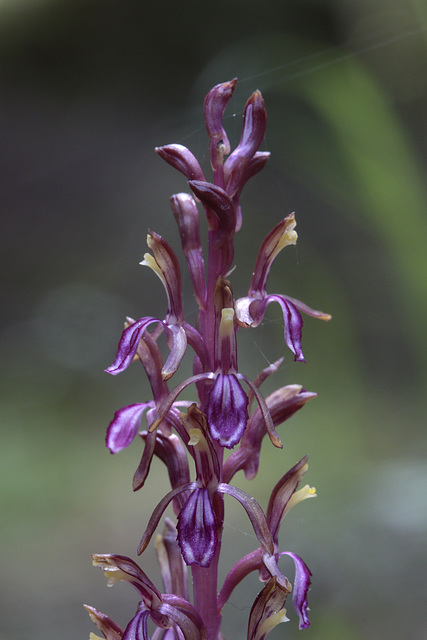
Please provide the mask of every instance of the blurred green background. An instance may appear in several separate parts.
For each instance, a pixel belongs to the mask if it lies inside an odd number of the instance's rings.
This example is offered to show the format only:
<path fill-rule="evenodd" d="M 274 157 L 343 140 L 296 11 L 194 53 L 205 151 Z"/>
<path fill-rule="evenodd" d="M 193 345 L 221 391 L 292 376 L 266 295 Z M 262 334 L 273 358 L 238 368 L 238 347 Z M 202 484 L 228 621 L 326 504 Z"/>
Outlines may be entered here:
<path fill-rule="evenodd" d="M 329 325 L 307 318 L 303 338 L 307 365 L 293 364 L 289 353 L 272 386 L 298 382 L 319 396 L 279 430 L 286 447 L 281 452 L 264 443 L 262 472 L 250 490 L 264 506 L 275 481 L 305 453 L 310 453 L 309 483 L 317 487 L 318 498 L 297 506 L 282 527 L 282 547 L 302 554 L 314 574 L 310 599 L 312 627 L 300 633 L 291 604 L 287 610 L 292 622 L 279 626 L 270 637 L 321 640 L 425 639 L 427 496 L 425 393 L 427 373 L 427 197 L 425 175 L 427 160 L 427 0 L 219 0 L 215 2 L 157 0 L 0 0 L 2 286 L 1 363 L 1 526 L 0 640 L 85 639 L 93 629 L 81 602 L 92 604 L 124 625 L 135 609 L 136 598 L 124 584 L 107 591 L 101 571 L 91 568 L 91 553 L 123 553 L 133 557 L 147 517 L 168 486 L 163 468 L 156 461 L 144 491 L 132 495 L 131 478 L 140 456 L 138 444 L 114 458 L 104 449 L 104 431 L 116 408 L 147 399 L 149 393 L 143 373 L 137 366 L 115 379 L 102 372 L 113 360 L 124 316 L 165 315 L 165 293 L 148 271 L 140 268 L 148 226 L 177 246 L 176 232 L 168 201 L 170 194 L 187 189 L 184 179 L 154 155 L 153 146 L 176 142 L 188 145 L 207 167 L 207 144 L 202 115 L 203 96 L 214 84 L 237 76 L 240 80 L 227 112 L 226 125 L 234 144 L 239 140 L 244 101 L 256 87 L 262 91 L 270 120 L 263 148 L 273 153 L 268 166 L 248 186 L 242 198 L 244 225 L 236 246 L 235 294 L 245 294 L 260 241 L 280 218 L 296 210 L 299 241 L 276 259 L 268 290 L 287 293 L 334 315 Z M 281 314 L 271 306 L 262 327 L 241 335 L 240 366 L 250 376 L 284 353 Z M 230 504 L 226 529 L 226 563 L 258 545 L 243 513 Z M 258 584 L 255 576 L 224 610 L 226 638 L 240 640 Z M 156 564 L 146 551 L 143 568 L 157 580 Z M 195 317 L 190 292 L 186 297 L 189 321 Z"/>

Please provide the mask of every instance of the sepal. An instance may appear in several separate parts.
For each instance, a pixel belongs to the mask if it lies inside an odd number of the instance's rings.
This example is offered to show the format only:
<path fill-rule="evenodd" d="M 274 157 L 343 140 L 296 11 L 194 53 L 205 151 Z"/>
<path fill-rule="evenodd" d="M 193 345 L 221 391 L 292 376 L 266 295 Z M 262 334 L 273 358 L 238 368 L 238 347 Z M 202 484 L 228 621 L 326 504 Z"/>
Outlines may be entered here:
<path fill-rule="evenodd" d="M 224 156 L 230 154 L 230 144 L 222 122 L 224 111 L 232 95 L 238 79 L 232 79 L 234 80 L 219 84 L 212 88 L 206 96 L 204 102 L 204 114 L 206 127 L 210 141 L 210 155 L 212 168 L 215 172 L 223 162 Z"/>
<path fill-rule="evenodd" d="M 158 608 L 161 601 L 161 594 L 141 568 L 132 560 L 128 557 L 115 554 L 93 554 L 93 565 L 102 568 L 107 578 L 107 586 L 112 586 L 119 581 L 127 581 L 137 590 L 147 608 Z"/>
<path fill-rule="evenodd" d="M 289 621 L 286 615 L 285 603 L 288 593 L 277 581 L 276 577 L 272 577 L 267 583 L 255 600 L 250 613 L 247 640 L 264 640 L 271 631 L 280 623 Z"/>
<path fill-rule="evenodd" d="M 289 245 L 295 245 L 297 240 L 297 234 L 294 230 L 296 225 L 295 214 L 292 213 L 278 223 L 266 237 L 262 243 L 258 254 L 254 271 L 248 295 L 251 297 L 262 297 L 266 295 L 266 286 L 269 273 L 274 260 L 280 251 L 285 247 Z"/>
<path fill-rule="evenodd" d="M 264 137 L 266 125 L 266 112 L 263 99 L 261 93 L 257 89 L 248 100 L 245 108 L 243 128 L 241 138 L 239 144 L 227 159 L 224 165 L 224 174 L 226 182 L 226 190 L 232 196 L 242 188 L 242 180 L 245 174 L 245 171 L 259 147 Z"/>
<path fill-rule="evenodd" d="M 182 323 L 184 317 L 182 305 L 180 268 L 178 260 L 171 246 L 158 234 L 150 230 L 147 237 L 147 245 L 151 250 L 153 255 L 146 253 L 143 260 L 140 264 L 151 268 L 161 280 L 164 286 L 168 300 L 168 311 L 164 320 L 168 324 Z"/>
<path fill-rule="evenodd" d="M 117 624 L 107 615 L 102 613 L 93 607 L 88 605 L 84 605 L 84 607 L 88 612 L 91 619 L 98 628 L 103 634 L 106 640 L 122 640 L 124 632 L 124 630 Z"/>
<path fill-rule="evenodd" d="M 282 519 L 286 512 L 286 508 L 292 496 L 295 492 L 298 486 L 300 481 L 306 472 L 308 468 L 307 460 L 308 456 L 306 455 L 292 468 L 283 476 L 275 486 L 271 494 L 266 515 L 268 524 L 274 540 L 277 545 L 280 524 Z"/>
<path fill-rule="evenodd" d="M 183 193 L 173 195 L 170 199 L 171 207 L 180 232 L 181 243 L 192 282 L 195 296 L 199 306 L 204 307 L 206 300 L 206 293 L 205 270 L 200 239 L 199 224 L 199 216 L 197 206 L 193 198 L 189 194 Z"/>
<path fill-rule="evenodd" d="M 184 146 L 179 144 L 171 144 L 160 147 L 156 147 L 155 150 L 162 159 L 186 176 L 187 180 L 195 179 L 198 180 L 205 180 L 204 175 L 199 163 L 191 151 Z"/>

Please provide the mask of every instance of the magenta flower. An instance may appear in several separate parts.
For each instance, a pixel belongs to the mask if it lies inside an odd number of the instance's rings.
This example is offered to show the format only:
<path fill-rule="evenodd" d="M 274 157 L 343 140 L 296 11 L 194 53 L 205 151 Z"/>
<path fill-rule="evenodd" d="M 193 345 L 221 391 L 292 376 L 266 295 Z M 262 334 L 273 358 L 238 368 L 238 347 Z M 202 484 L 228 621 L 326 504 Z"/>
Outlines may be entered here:
<path fill-rule="evenodd" d="M 296 243 L 297 235 L 294 229 L 296 225 L 294 214 L 290 214 L 271 231 L 264 240 L 259 251 L 251 283 L 247 297 L 239 299 L 236 303 L 236 315 L 239 322 L 242 326 L 258 326 L 263 319 L 266 308 L 271 302 L 277 302 L 281 307 L 283 314 L 285 343 L 294 354 L 296 361 L 305 362 L 301 346 L 301 337 L 303 322 L 300 310 L 314 317 L 324 320 L 331 320 L 331 315 L 312 309 L 303 303 L 288 296 L 276 294 L 267 295 L 266 286 L 269 272 L 275 258 L 284 247 Z"/>
<path fill-rule="evenodd" d="M 266 434 L 276 448 L 283 446 L 276 429 L 316 395 L 297 384 L 285 384 L 264 397 L 260 389 L 267 378 L 279 371 L 284 358 L 277 360 L 252 380 L 238 367 L 238 332 L 260 324 L 270 302 L 278 302 L 283 312 L 285 342 L 297 361 L 305 361 L 301 346 L 302 312 L 327 321 L 330 316 L 284 294 L 267 293 L 267 279 L 274 260 L 283 248 L 297 242 L 294 213 L 287 216 L 269 232 L 260 247 L 247 296 L 235 299 L 230 278 L 234 263 L 234 237 L 242 228 L 241 194 L 247 181 L 264 168 L 270 153 L 260 150 L 266 127 L 266 113 L 261 93 L 255 90 L 246 103 L 240 140 L 233 150 L 223 124 L 224 113 L 236 85 L 236 79 L 215 86 L 205 98 L 204 111 L 212 173 L 210 182 L 192 152 L 179 143 L 155 148 L 158 155 L 186 177 L 191 193 L 174 194 L 170 200 L 197 306 L 195 322 L 191 325 L 185 318 L 182 300 L 180 262 L 168 242 L 154 231 L 147 232 L 148 249 L 141 264 L 150 268 L 162 282 L 168 301 L 164 318 L 143 315 L 138 321 L 127 317 L 114 362 L 105 370 L 113 376 L 123 372 L 136 360 L 142 364 L 151 388 L 151 398 L 137 401 L 116 411 L 107 431 L 106 444 L 112 454 L 121 452 L 135 441 L 143 446 L 141 458 L 133 477 L 133 490 L 143 488 L 155 457 L 164 464 L 170 487 L 152 512 L 141 539 L 137 554 L 146 552 L 170 504 L 177 519 L 165 518 L 163 532 L 154 538 L 163 586 L 162 593 L 135 562 L 126 556 L 95 554 L 93 563 L 104 570 L 110 586 L 121 579 L 130 583 L 139 595 L 136 613 L 123 628 L 106 615 L 87 605 L 92 620 L 107 640 L 148 640 L 154 624 L 153 640 L 224 640 L 220 630 L 223 609 L 237 585 L 254 570 L 263 584 L 249 613 L 247 640 L 263 640 L 279 623 L 287 621 L 286 602 L 290 593 L 301 629 L 309 627 L 307 595 L 311 584 L 311 573 L 304 561 L 291 551 L 280 551 L 279 529 L 288 510 L 306 498 L 315 496 L 314 488 L 298 486 L 307 469 L 307 455 L 276 482 L 265 511 L 253 497 L 233 483 L 240 470 L 251 480 L 258 474 L 261 448 Z M 252 552 L 237 560 L 220 586 L 218 582 L 218 565 L 223 543 L 223 529 L 227 509 L 234 508 L 236 501 L 246 512 L 258 542 Z M 192 375 L 179 378 L 177 374 L 185 354 L 191 350 L 193 357 Z M 207 227 L 207 251 L 202 248 L 199 209 L 203 209 Z M 290 557 L 295 573 L 293 585 L 281 570 Z M 164 332 L 168 351 L 164 357 L 157 341 Z M 224 500 L 225 494 L 235 499 L 229 502 Z"/>

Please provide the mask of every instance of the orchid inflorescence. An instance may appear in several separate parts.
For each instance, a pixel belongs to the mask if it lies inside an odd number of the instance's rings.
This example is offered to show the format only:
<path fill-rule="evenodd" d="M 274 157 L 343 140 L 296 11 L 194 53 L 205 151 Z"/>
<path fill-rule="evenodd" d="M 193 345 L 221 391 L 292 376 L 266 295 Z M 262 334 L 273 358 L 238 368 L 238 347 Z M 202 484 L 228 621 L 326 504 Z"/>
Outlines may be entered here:
<path fill-rule="evenodd" d="M 148 232 L 147 243 L 151 253 L 146 253 L 141 264 L 153 269 L 164 285 L 169 305 L 164 319 L 146 316 L 137 321 L 127 318 L 114 363 L 105 371 L 116 376 L 137 359 L 144 365 L 154 399 L 119 409 L 108 427 L 106 443 L 111 453 L 119 453 L 139 435 L 144 444 L 141 461 L 133 477 L 133 489 L 138 490 L 144 485 L 154 455 L 167 467 L 171 489 L 154 509 L 138 548 L 138 555 L 146 550 L 170 502 L 178 523 L 166 517 L 163 531 L 154 542 L 164 587 L 163 594 L 136 563 L 125 555 L 95 554 L 92 562 L 104 570 L 110 585 L 122 579 L 131 583 L 140 596 L 136 613 L 124 630 L 106 615 L 87 605 L 90 616 L 107 640 L 149 640 L 148 620 L 156 627 L 151 640 L 223 640 L 220 629 L 223 607 L 244 577 L 255 570 L 264 585 L 250 609 L 247 640 L 263 640 L 276 625 L 287 620 L 285 602 L 290 592 L 301 630 L 309 626 L 307 598 L 311 573 L 302 559 L 290 551 L 279 552 L 279 528 L 284 515 L 297 503 L 316 494 L 308 485 L 297 488 L 308 467 L 306 455 L 275 484 L 265 513 L 254 498 L 230 482 L 240 469 L 249 480 L 257 475 L 262 441 L 267 434 L 275 447 L 283 447 L 276 428 L 316 395 L 295 384 L 283 386 L 264 398 L 259 386 L 280 367 L 283 357 L 262 371 L 254 381 L 239 372 L 237 364 L 237 329 L 259 326 L 269 303 L 277 301 L 283 312 L 285 343 L 299 363 L 305 361 L 301 346 L 302 312 L 327 321 L 331 317 L 283 294 L 267 294 L 267 279 L 273 263 L 282 248 L 296 243 L 295 214 L 288 215 L 273 228 L 261 244 L 247 295 L 235 301 L 229 278 L 234 258 L 234 235 L 242 226 L 240 196 L 245 183 L 263 168 L 270 154 L 259 150 L 266 128 L 266 112 L 260 91 L 255 91 L 246 103 L 241 140 L 233 152 L 223 126 L 223 114 L 235 88 L 236 79 L 213 87 L 204 100 L 204 117 L 209 138 L 213 182 L 208 182 L 195 156 L 183 145 L 173 144 L 155 149 L 159 156 L 185 176 L 194 196 L 181 192 L 170 199 L 198 308 L 197 320 L 193 327 L 184 318 L 179 261 L 171 246 L 153 230 Z M 246 512 L 260 546 L 235 563 L 218 589 L 218 569 L 224 520 L 224 494 L 236 499 Z M 170 389 L 170 382 L 177 371 L 189 345 L 194 352 L 193 375 Z M 208 255 L 205 263 L 201 245 L 197 201 L 204 207 L 208 230 Z M 294 588 L 278 567 L 279 558 L 289 556 L 295 565 Z M 191 384 L 196 391 L 197 403 L 181 399 L 181 395 Z M 157 341 L 164 331 L 169 354 L 164 361 Z M 190 601 L 187 570 L 192 570 L 193 597 Z M 145 412 L 148 428 L 140 432 L 140 423 Z M 224 449 L 234 449 L 225 460 Z"/>

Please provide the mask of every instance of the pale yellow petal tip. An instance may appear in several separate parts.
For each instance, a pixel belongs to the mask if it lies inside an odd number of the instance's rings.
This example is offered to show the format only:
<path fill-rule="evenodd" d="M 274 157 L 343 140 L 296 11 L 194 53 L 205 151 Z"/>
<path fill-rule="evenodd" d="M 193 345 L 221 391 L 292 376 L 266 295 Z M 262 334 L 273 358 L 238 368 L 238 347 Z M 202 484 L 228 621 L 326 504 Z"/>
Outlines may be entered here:
<path fill-rule="evenodd" d="M 281 623 L 288 622 L 289 620 L 286 615 L 287 611 L 286 609 L 283 609 L 265 619 L 261 624 L 257 630 L 256 635 L 254 640 L 258 640 L 259 638 L 263 638 L 274 628 Z"/>
<path fill-rule="evenodd" d="M 317 497 L 316 491 L 315 487 L 311 487 L 307 484 L 299 490 L 294 492 L 287 504 L 285 511 L 287 512 L 293 507 L 300 502 L 306 499 L 311 498 Z"/>
<path fill-rule="evenodd" d="M 194 446 L 196 446 L 200 441 L 202 434 L 201 430 L 197 428 L 191 428 L 188 430 L 188 434 L 190 438 L 188 444 Z"/>
<path fill-rule="evenodd" d="M 290 214 L 285 220 L 286 223 L 283 231 L 278 241 L 273 253 L 273 257 L 277 256 L 278 253 L 285 247 L 291 245 L 295 245 L 297 242 L 298 236 L 295 230 L 296 223 L 294 214 Z"/>
<path fill-rule="evenodd" d="M 105 638 L 100 638 L 102 637 L 98 636 L 92 632 L 91 631 L 89 638 L 89 640 L 105 640 Z"/>
<path fill-rule="evenodd" d="M 147 266 L 153 269 L 154 270 L 156 270 L 157 264 L 154 259 L 154 258 L 149 252 L 145 253 L 143 259 L 139 264 L 143 266 Z"/>
<path fill-rule="evenodd" d="M 154 239 L 151 233 L 147 233 L 147 236 L 146 241 L 149 248 L 151 249 L 154 243 Z"/>

